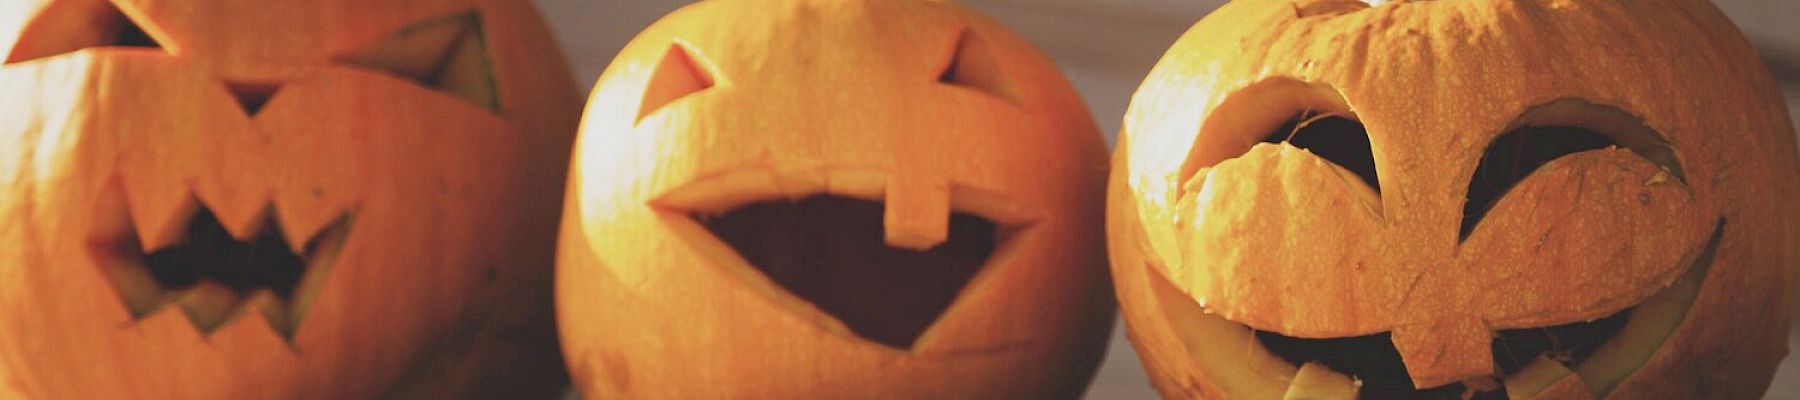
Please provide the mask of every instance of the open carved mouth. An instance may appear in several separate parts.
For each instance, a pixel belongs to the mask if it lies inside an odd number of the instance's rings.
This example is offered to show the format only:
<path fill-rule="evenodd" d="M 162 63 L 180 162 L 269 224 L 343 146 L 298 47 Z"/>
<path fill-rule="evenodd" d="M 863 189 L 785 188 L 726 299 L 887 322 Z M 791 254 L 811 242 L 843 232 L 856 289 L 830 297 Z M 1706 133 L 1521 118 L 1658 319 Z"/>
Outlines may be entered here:
<path fill-rule="evenodd" d="M 930 340 L 932 327 L 949 313 L 965 288 L 980 280 L 991 259 L 1009 259 L 1011 239 L 1030 227 L 1038 214 L 1035 208 L 1008 200 L 1003 194 L 952 185 L 941 198 L 927 190 L 890 189 L 885 172 L 860 169 L 788 170 L 752 167 L 704 178 L 672 189 L 649 202 L 705 258 L 778 306 L 826 331 L 884 347 L 908 351 Z"/>
<path fill-rule="evenodd" d="M 1596 398 L 1603 397 L 1643 365 L 1678 328 L 1700 290 L 1723 237 L 1724 220 L 1720 220 L 1706 244 L 1692 260 L 1678 280 L 1638 304 L 1599 319 L 1545 327 L 1504 330 L 1496 333 L 1491 343 L 1496 374 L 1432 388 L 1416 388 L 1388 333 L 1346 338 L 1311 339 L 1291 337 L 1268 331 L 1254 331 L 1255 341 L 1263 350 L 1295 367 L 1318 364 L 1359 381 L 1358 397 L 1377 399 L 1499 399 L 1532 397 L 1569 375 L 1576 374 Z M 1180 292 L 1152 267 L 1151 279 L 1172 320 L 1190 320 L 1203 313 L 1196 302 Z M 1188 326 L 1222 326 L 1202 323 Z"/>
<path fill-rule="evenodd" d="M 884 242 L 883 203 L 826 195 L 817 195 L 797 200 L 776 200 L 747 204 L 715 216 L 694 215 L 712 234 L 735 250 L 743 259 L 792 295 L 799 297 L 831 316 L 864 339 L 895 348 L 909 348 L 930 325 L 954 302 L 961 290 L 982 267 L 1005 237 L 1007 231 L 992 221 L 963 212 L 950 216 L 948 240 L 927 250 L 919 251 L 891 247 Z"/>
<path fill-rule="evenodd" d="M 304 241 L 289 240 L 270 205 L 249 229 L 236 233 L 224 226 L 212 209 L 191 198 L 182 208 L 181 226 L 169 228 L 178 232 L 170 243 L 148 245 L 137 235 L 137 220 L 119 199 L 101 207 L 91 251 L 135 319 L 143 319 L 173 304 L 203 335 L 211 333 L 249 311 L 260 312 L 274 331 L 290 342 L 305 311 L 340 252 L 351 227 L 351 216 L 343 215 L 306 236 Z"/>

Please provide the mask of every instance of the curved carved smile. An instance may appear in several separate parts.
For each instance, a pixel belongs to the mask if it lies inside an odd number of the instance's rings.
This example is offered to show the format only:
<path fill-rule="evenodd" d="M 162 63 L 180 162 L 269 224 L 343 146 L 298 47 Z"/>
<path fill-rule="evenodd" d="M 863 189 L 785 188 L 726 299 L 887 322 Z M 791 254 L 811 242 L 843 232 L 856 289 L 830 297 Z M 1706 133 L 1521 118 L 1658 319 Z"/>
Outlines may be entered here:
<path fill-rule="evenodd" d="M 102 217 L 100 223 L 123 224 L 123 228 L 100 229 L 92 243 L 93 255 L 135 319 L 144 319 L 174 304 L 199 332 L 209 334 L 251 310 L 258 311 L 274 331 L 290 342 L 305 311 L 340 252 L 351 226 L 351 216 L 344 214 L 299 241 L 287 240 L 272 205 L 264 210 L 250 229 L 238 233 L 228 229 L 210 207 L 190 198 L 187 216 L 176 219 L 182 223 L 173 243 L 148 245 L 136 235 L 137 219 L 124 210 L 100 210 L 99 215 L 119 216 L 110 221 Z"/>
<path fill-rule="evenodd" d="M 859 336 L 896 348 L 907 348 L 947 309 L 970 278 L 986 263 L 998 240 L 995 223 L 965 214 L 953 215 L 947 241 L 927 251 L 915 251 L 884 246 L 881 236 L 881 203 L 828 196 L 817 196 L 795 201 L 780 201 L 751 204 L 715 217 L 700 219 L 706 227 L 777 284 L 837 318 Z"/>
<path fill-rule="evenodd" d="M 967 188 L 957 201 L 945 195 L 932 211 L 920 214 L 896 213 L 895 197 L 917 194 L 880 188 L 887 186 L 885 173 L 859 170 L 841 170 L 785 175 L 769 170 L 752 168 L 709 178 L 674 189 L 651 203 L 689 234 L 686 238 L 711 258 L 765 293 L 775 294 L 775 302 L 831 331 L 895 349 L 910 350 L 927 341 L 931 327 L 950 313 L 965 287 L 978 285 L 979 277 L 992 259 L 1007 259 L 1009 239 L 1032 223 L 1035 211 L 979 190 Z M 941 239 L 922 248 L 910 247 L 893 235 L 897 219 L 900 225 L 917 226 L 923 221 L 943 222 Z M 786 184 L 773 187 L 812 188 L 807 191 L 740 185 L 746 175 L 762 178 L 773 176 Z"/>
<path fill-rule="evenodd" d="M 1415 388 L 1388 333 L 1348 338 L 1312 339 L 1290 337 L 1273 332 L 1254 331 L 1255 345 L 1297 368 L 1311 364 L 1325 367 L 1358 380 L 1361 398 L 1385 398 L 1426 399 L 1455 398 L 1530 398 L 1570 378 L 1596 398 L 1601 398 L 1636 371 L 1673 335 L 1698 295 L 1723 237 L 1725 221 L 1720 220 L 1703 248 L 1697 250 L 1679 280 L 1639 303 L 1602 319 L 1545 327 L 1496 331 L 1492 344 L 1496 373 L 1488 385 L 1453 384 L 1428 388 Z M 1191 320 L 1197 317 L 1218 320 L 1189 326 L 1248 328 L 1200 310 L 1200 306 L 1161 276 L 1160 268 L 1151 267 L 1151 284 L 1157 288 L 1171 320 Z M 1465 382 L 1480 382 L 1489 377 L 1480 377 Z M 1295 378 L 1294 387 L 1306 385 Z"/>

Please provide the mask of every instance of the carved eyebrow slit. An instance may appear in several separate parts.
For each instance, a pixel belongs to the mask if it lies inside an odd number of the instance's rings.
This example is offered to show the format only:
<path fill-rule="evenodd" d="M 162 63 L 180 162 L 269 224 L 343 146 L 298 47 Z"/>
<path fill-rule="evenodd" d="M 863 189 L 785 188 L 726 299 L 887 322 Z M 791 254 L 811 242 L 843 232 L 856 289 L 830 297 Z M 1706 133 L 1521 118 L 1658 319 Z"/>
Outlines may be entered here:
<path fill-rule="evenodd" d="M 342 63 L 361 68 L 380 71 L 412 81 L 421 86 L 457 97 L 492 111 L 500 111 L 497 81 L 494 75 L 479 13 L 469 12 L 428 20 L 405 27 L 384 39 L 338 59 Z"/>
<path fill-rule="evenodd" d="M 1369 136 L 1363 124 L 1350 117 L 1329 113 L 1319 113 L 1308 110 L 1300 113 L 1272 131 L 1262 141 L 1266 143 L 1285 143 L 1311 152 L 1353 173 L 1377 193 L 1381 191 Z"/>
<path fill-rule="evenodd" d="M 6 58 L 5 63 L 10 64 L 41 59 L 97 47 L 134 48 L 145 48 L 167 53 L 166 48 L 136 20 L 108 1 L 102 0 L 65 0 L 54 2 L 28 23 L 11 52 Z"/>

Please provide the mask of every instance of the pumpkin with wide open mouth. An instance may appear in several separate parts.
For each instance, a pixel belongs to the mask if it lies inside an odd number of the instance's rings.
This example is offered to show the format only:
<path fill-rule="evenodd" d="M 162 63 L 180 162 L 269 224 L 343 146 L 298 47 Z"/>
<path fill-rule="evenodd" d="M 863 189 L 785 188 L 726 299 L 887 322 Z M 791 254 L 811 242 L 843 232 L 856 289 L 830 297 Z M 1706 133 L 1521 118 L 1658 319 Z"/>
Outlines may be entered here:
<path fill-rule="evenodd" d="M 1122 308 L 1133 340 L 1158 390 L 1171 398 L 1754 398 L 1764 391 L 1785 348 L 1794 273 L 1800 258 L 1800 212 L 1785 204 L 1800 193 L 1800 170 L 1789 118 L 1771 79 L 1740 34 L 1709 3 L 1687 0 L 1625 5 L 1601 1 L 1457 0 L 1371 4 L 1346 0 L 1233 1 L 1200 22 L 1172 48 L 1136 93 L 1122 131 L 1109 194 L 1109 244 Z"/>
<path fill-rule="evenodd" d="M 720 1 L 702 2 L 677 11 L 638 35 L 601 78 L 589 103 L 572 173 L 557 276 L 559 325 L 573 380 L 585 396 L 600 398 L 1068 398 L 1080 395 L 1099 360 L 1111 319 L 1111 300 L 1100 257 L 1100 200 L 1105 168 L 1104 145 L 1076 95 L 1047 59 L 994 22 L 953 4 L 925 1 Z"/>
<path fill-rule="evenodd" d="M 565 384 L 554 336 L 550 299 L 556 210 L 579 105 L 566 69 L 538 15 L 524 2 L 450 0 L 405 2 L 56 0 L 12 2 L 0 11 L 4 65 L 0 67 L 0 222 L 0 371 L 0 398 L 143 399 L 545 397 L 560 396 Z"/>

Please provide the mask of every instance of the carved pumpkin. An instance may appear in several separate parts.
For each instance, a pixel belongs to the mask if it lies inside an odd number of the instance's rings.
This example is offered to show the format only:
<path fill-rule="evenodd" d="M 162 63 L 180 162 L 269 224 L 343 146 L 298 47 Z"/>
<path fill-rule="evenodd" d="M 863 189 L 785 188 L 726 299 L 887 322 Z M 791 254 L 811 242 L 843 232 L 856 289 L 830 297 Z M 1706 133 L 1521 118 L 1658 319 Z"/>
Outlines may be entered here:
<path fill-rule="evenodd" d="M 1404 398 L 1473 395 L 1479 398 L 1754 398 L 1766 388 L 1785 348 L 1794 273 L 1800 260 L 1800 216 L 1790 204 L 1800 193 L 1800 166 L 1782 99 L 1748 43 L 1717 10 L 1702 0 L 1643 2 L 1506 0 L 1397 2 L 1376 6 L 1348 0 L 1233 1 L 1201 21 L 1170 50 L 1133 99 L 1115 156 L 1107 226 L 1114 276 L 1132 338 L 1159 391 L 1172 398 Z"/>
<path fill-rule="evenodd" d="M 511 1 L 235 1 L 59 0 L 11 2 L 0 12 L 5 63 L 0 69 L 0 221 L 0 393 L 6 398 L 362 398 L 559 395 L 562 380 L 550 304 L 555 213 L 578 106 L 566 68 L 530 4 Z"/>
<path fill-rule="evenodd" d="M 651 26 L 630 43 L 602 76 L 589 102 L 576 152 L 558 262 L 558 321 L 573 381 L 590 398 L 1059 398 L 1079 395 L 1096 365 L 1109 329 L 1111 303 L 1100 247 L 1104 144 L 1074 91 L 1046 58 L 997 23 L 955 5 L 926 1 L 720 1 L 691 4 Z"/>

